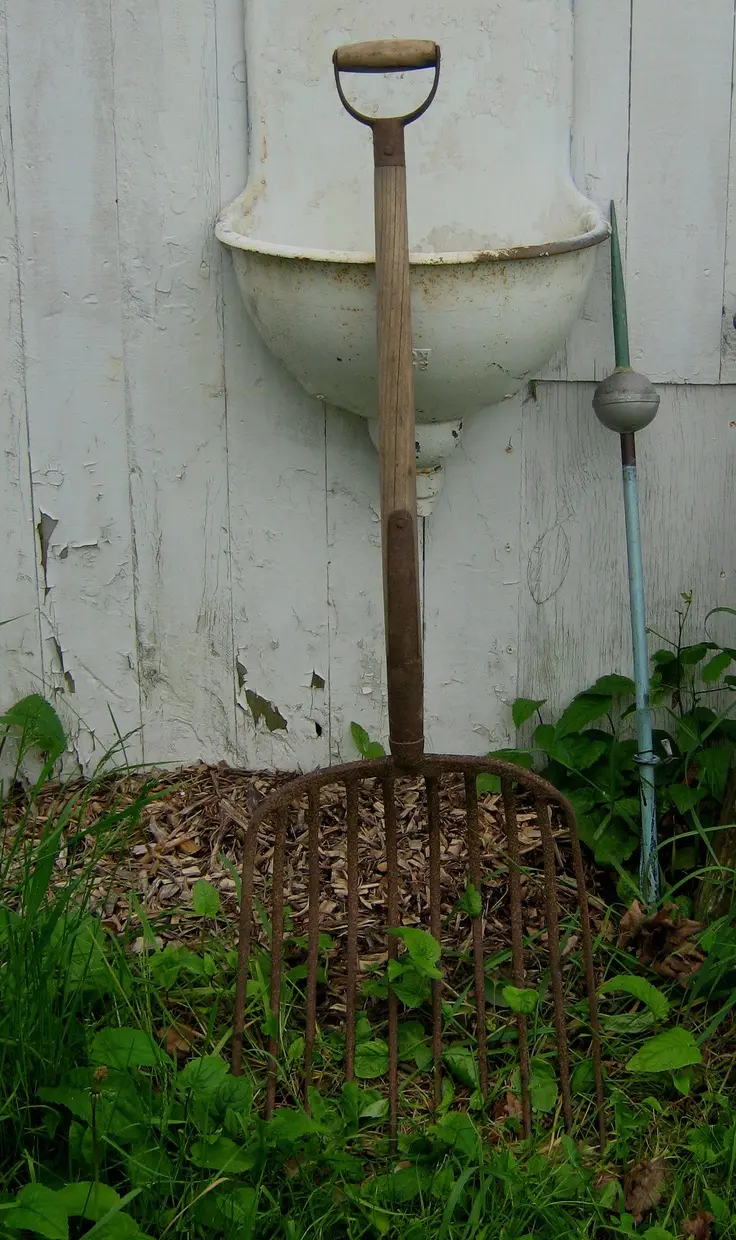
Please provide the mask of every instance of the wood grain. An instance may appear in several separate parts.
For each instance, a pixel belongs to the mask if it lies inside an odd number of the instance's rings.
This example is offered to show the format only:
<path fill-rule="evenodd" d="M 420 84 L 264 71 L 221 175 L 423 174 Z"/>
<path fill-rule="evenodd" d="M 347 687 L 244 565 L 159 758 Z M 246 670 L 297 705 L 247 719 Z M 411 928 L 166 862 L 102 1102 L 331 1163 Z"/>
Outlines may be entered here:
<path fill-rule="evenodd" d="M 6 45 L 6 15 L 4 2 L 0 4 L 0 320 L 3 326 L 0 335 L 0 476 L 0 581 L 2 585 L 0 608 L 0 626 L 0 713 L 21 696 L 43 690 L 43 675 L 39 629 L 38 562 L 34 530 L 25 398 L 23 340 L 22 334 L 13 159 Z"/>
<path fill-rule="evenodd" d="M 125 415 L 112 72 L 110 14 L 94 0 L 79 0 L 72 23 L 54 0 L 39 0 L 31 15 L 23 0 L 8 0 L 8 45 L 25 352 L 25 376 L 36 525 L 44 523 L 44 571 L 41 582 L 45 682 L 70 731 L 81 763 L 94 766 L 115 738 L 115 723 L 122 734 L 137 730 L 125 747 L 130 761 L 140 757 L 140 717 Z"/>
<path fill-rule="evenodd" d="M 597 422 L 591 407 L 593 385 L 539 384 L 537 402 L 524 405 L 523 433 L 524 453 L 521 502 L 522 578 L 519 655 L 519 693 L 532 698 L 547 698 L 546 718 L 554 718 L 574 694 L 609 671 L 631 675 L 631 646 L 619 440 Z M 661 408 L 654 423 L 636 437 L 648 624 L 669 639 L 676 634 L 682 592 L 694 591 L 691 640 L 700 640 L 704 616 L 712 606 L 733 603 L 736 580 L 736 556 L 732 534 L 736 518 L 736 459 L 730 388 L 663 386 Z M 569 554 L 562 558 L 556 553 L 561 536 L 568 540 Z M 725 625 L 717 634 L 729 645 L 734 633 Z M 537 595 L 534 586 L 541 577 L 546 585 Z M 652 650 L 665 643 L 652 636 Z"/>
<path fill-rule="evenodd" d="M 415 423 L 406 186 L 404 165 L 377 165 L 375 169 L 375 206 L 379 440 L 384 592 L 390 731 L 393 753 L 418 756 L 422 749 L 422 705 L 418 545 L 417 539 Z M 396 530 L 394 521 L 406 513 L 411 523 L 414 562 L 404 569 L 394 561 L 404 556 L 393 541 Z M 378 159 L 380 140 L 377 132 L 374 139 Z"/>
<path fill-rule="evenodd" d="M 719 378 L 731 103 L 734 11 L 732 0 L 683 0 L 675 6 L 667 0 L 651 0 L 633 7 L 631 78 L 631 120 L 626 275 L 633 366 L 657 382 L 717 383 Z"/>
<path fill-rule="evenodd" d="M 133 7 L 122 0 L 112 0 L 120 251 L 133 529 L 136 546 L 137 621 L 146 758 L 155 761 L 235 758 L 235 677 L 230 576 L 226 404 L 218 278 L 221 255 L 211 225 L 219 205 L 217 56 L 214 0 L 193 7 L 171 0 Z"/>

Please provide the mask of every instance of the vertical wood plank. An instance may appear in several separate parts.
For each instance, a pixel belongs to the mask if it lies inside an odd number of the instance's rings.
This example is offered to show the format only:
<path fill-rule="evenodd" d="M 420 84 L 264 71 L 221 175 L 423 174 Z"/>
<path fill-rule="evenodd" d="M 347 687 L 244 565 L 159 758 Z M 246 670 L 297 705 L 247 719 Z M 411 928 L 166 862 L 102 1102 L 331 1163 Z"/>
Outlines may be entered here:
<path fill-rule="evenodd" d="M 0 623 L 0 712 L 27 693 L 42 691 L 43 685 L 38 603 L 36 542 L 34 532 L 25 397 L 23 340 L 22 335 L 13 160 L 7 54 L 6 5 L 0 3 L 0 444 L 0 581 L 2 585 L 0 611 Z"/>
<path fill-rule="evenodd" d="M 510 703 L 516 695 L 518 652 L 520 439 L 522 394 L 486 414 L 469 420 L 455 452 L 447 464 L 444 490 L 432 515 L 425 520 L 425 587 L 424 591 L 426 736 L 428 751 L 482 753 L 509 742 Z"/>
<path fill-rule="evenodd" d="M 609 671 L 631 675 L 631 644 L 619 440 L 597 422 L 591 407 L 593 385 L 539 385 L 537 407 L 524 407 L 524 458 L 522 500 L 522 588 L 519 692 L 525 696 L 548 699 L 545 716 L 553 719 L 573 695 Z M 732 603 L 736 574 L 736 556 L 732 534 L 736 517 L 736 455 L 733 450 L 732 397 L 728 388 L 665 386 L 657 420 L 637 437 L 648 624 L 664 635 L 675 635 L 682 592 L 694 591 L 691 634 L 697 641 L 705 614 L 713 606 Z"/>
<path fill-rule="evenodd" d="M 644 370 L 654 381 L 712 383 L 719 380 L 733 45 L 733 0 L 682 0 L 675 6 L 667 0 L 648 0 L 633 7 L 631 90 L 631 125 L 626 275 L 633 367 Z"/>
<path fill-rule="evenodd" d="M 574 11 L 574 85 L 571 163 L 573 178 L 580 190 L 607 212 L 611 198 L 616 202 L 619 231 L 625 253 L 627 180 L 628 170 L 631 13 L 633 0 L 576 0 Z M 601 380 L 613 368 L 610 301 L 610 247 L 604 243 L 598 247 L 592 285 L 580 319 L 574 326 L 564 348 L 544 372 L 544 378 L 573 380 Z"/>
<path fill-rule="evenodd" d="M 732 383 L 736 381 L 736 93 L 732 86 L 729 146 L 729 167 L 724 276 L 720 379 L 722 383 Z M 732 63 L 736 63 L 736 25 Z"/>
<path fill-rule="evenodd" d="M 266 350 L 244 309 L 229 260 L 225 269 L 226 361 L 231 434 L 229 446 L 233 608 L 238 689 L 238 758 L 249 767 L 291 770 L 326 764 L 329 757 L 328 656 L 324 406 L 305 394 Z"/>
<path fill-rule="evenodd" d="M 383 606 L 378 453 L 369 438 L 366 420 L 329 407 L 327 414 L 327 537 L 329 585 L 330 715 L 330 756 L 333 761 L 348 761 L 358 757 L 350 737 L 350 724 L 354 721 L 366 729 L 370 736 L 388 748 L 388 726 Z"/>
<path fill-rule="evenodd" d="M 218 89 L 214 0 L 194 6 L 181 0 L 159 0 L 154 4 L 112 1 L 113 53 L 126 390 L 136 564 L 138 641 L 146 755 L 148 761 L 222 760 L 235 755 L 235 680 L 230 591 L 226 405 L 218 281 L 219 251 L 212 228 L 220 201 L 218 157 Z"/>
<path fill-rule="evenodd" d="M 136 658 L 131 536 L 125 427 L 109 13 L 94 0 L 79 0 L 71 22 L 67 11 L 52 0 L 40 0 L 30 8 L 23 0 L 8 0 L 8 41 L 29 426 L 35 503 L 34 524 L 41 524 L 43 545 L 42 610 L 46 665 L 66 722 L 78 730 L 77 753 L 83 764 L 94 765 L 115 736 L 111 713 L 123 734 L 140 727 Z M 141 755 L 138 734 L 125 748 L 130 761 Z"/>

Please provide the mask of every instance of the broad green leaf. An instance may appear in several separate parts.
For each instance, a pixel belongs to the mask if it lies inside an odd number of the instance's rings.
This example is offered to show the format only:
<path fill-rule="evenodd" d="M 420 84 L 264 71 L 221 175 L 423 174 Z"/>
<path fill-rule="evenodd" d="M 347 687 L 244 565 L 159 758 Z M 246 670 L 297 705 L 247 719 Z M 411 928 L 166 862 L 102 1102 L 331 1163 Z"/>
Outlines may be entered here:
<path fill-rule="evenodd" d="M 69 1217 L 81 1217 L 97 1223 L 109 1210 L 120 1206 L 121 1198 L 115 1190 L 105 1184 L 88 1181 L 81 1181 L 69 1185 L 57 1192 L 57 1197 L 63 1204 Z"/>
<path fill-rule="evenodd" d="M 637 1013 L 627 1013 L 616 1015 L 605 1015 L 601 1016 L 602 1029 L 604 1033 L 611 1036 L 640 1034 L 647 1031 L 656 1023 L 656 1019 L 650 1010 Z"/>
<path fill-rule="evenodd" d="M 586 733 L 569 735 L 554 741 L 550 746 L 547 752 L 550 758 L 573 771 L 583 771 L 588 769 L 596 763 L 606 751 L 607 746 L 605 741 L 589 738 Z"/>
<path fill-rule="evenodd" d="M 571 1075 L 571 1089 L 573 1096 L 589 1094 L 593 1091 L 595 1084 L 594 1066 L 592 1060 L 588 1059 L 579 1061 L 575 1066 Z"/>
<path fill-rule="evenodd" d="M 272 1141 L 277 1141 L 281 1143 L 293 1144 L 319 1131 L 319 1125 L 316 1118 L 308 1115 L 303 1111 L 286 1108 L 278 1108 L 268 1123 L 268 1133 Z M 314 1107 L 314 1095 L 310 1090 L 310 1104 Z"/>
<path fill-rule="evenodd" d="M 598 678 L 594 684 L 585 692 L 601 696 L 620 696 L 626 694 L 631 695 L 635 694 L 635 685 L 633 680 L 629 677 L 617 674 L 610 674 Z"/>
<path fill-rule="evenodd" d="M 734 754 L 734 745 L 729 745 L 703 748 L 699 754 L 697 760 L 702 772 L 703 781 L 714 797 L 718 800 L 724 799 L 729 774 Z"/>
<path fill-rule="evenodd" d="M 545 1060 L 534 1057 L 531 1061 L 530 1088 L 532 1110 L 541 1113 L 549 1113 L 554 1109 L 558 1094 L 558 1086 L 553 1066 Z M 516 1095 L 521 1097 L 520 1073 L 517 1067 L 513 1077 L 513 1088 Z"/>
<path fill-rule="evenodd" d="M 417 1021 L 400 1022 L 398 1034 L 398 1056 L 401 1061 L 414 1058 L 416 1048 L 426 1042 L 426 1034 L 423 1026 Z"/>
<path fill-rule="evenodd" d="M 480 1079 L 477 1058 L 473 1050 L 467 1047 L 454 1047 L 446 1050 L 443 1054 L 442 1059 L 452 1074 L 460 1083 L 472 1088 L 478 1088 Z"/>
<path fill-rule="evenodd" d="M 701 677 L 704 683 L 712 683 L 718 680 L 729 666 L 733 660 L 733 653 L 729 650 L 723 650 L 711 658 L 704 666 L 701 670 Z"/>
<path fill-rule="evenodd" d="M 505 985 L 502 989 L 503 996 L 511 1010 L 519 1014 L 532 1014 L 536 1009 L 539 999 L 538 991 L 532 989 L 520 988 L 510 985 Z"/>
<path fill-rule="evenodd" d="M 676 1236 L 668 1230 L 657 1225 L 648 1228 L 642 1235 L 642 1240 L 677 1240 Z"/>
<path fill-rule="evenodd" d="M 517 698 L 513 704 L 512 709 L 512 717 L 514 725 L 518 729 L 533 716 L 536 711 L 545 704 L 546 699 L 540 700 L 535 700 L 524 698 Z"/>
<path fill-rule="evenodd" d="M 355 722 L 350 723 L 351 736 L 356 747 L 361 756 L 366 759 L 373 759 L 385 756 L 385 750 L 381 744 L 372 740 L 366 730 Z"/>
<path fill-rule="evenodd" d="M 253 1095 L 253 1087 L 251 1081 L 245 1076 L 233 1076 L 228 1072 L 219 1085 L 215 1097 L 215 1106 L 222 1111 L 229 1110 L 240 1115 L 248 1115 L 252 1109 Z"/>
<path fill-rule="evenodd" d="M 380 1097 L 363 1106 L 360 1111 L 360 1118 L 365 1119 L 381 1119 L 388 1113 L 389 1103 L 389 1099 Z"/>
<path fill-rule="evenodd" d="M 210 882 L 204 879 L 199 879 L 194 884 L 192 891 L 192 901 L 195 914 L 202 917 L 215 918 L 220 910 L 220 895 Z"/>
<path fill-rule="evenodd" d="M 708 642 L 703 642 L 681 648 L 680 653 L 680 662 L 684 665 L 692 666 L 703 660 L 710 650 L 716 649 L 715 644 Z"/>
<path fill-rule="evenodd" d="M 688 754 L 700 746 L 701 742 L 700 738 L 700 734 L 697 722 L 690 716 L 683 716 L 677 720 L 675 728 L 678 747 L 683 754 Z"/>
<path fill-rule="evenodd" d="M 465 1112 L 456 1112 L 446 1113 L 438 1124 L 434 1125 L 432 1131 L 439 1137 L 441 1141 L 456 1152 L 472 1159 L 479 1152 L 480 1144 L 478 1132 L 470 1116 Z"/>
<path fill-rule="evenodd" d="M 440 979 L 442 975 L 440 970 L 436 967 L 441 955 L 441 946 L 430 933 L 416 928 L 408 927 L 399 927 L 389 932 L 403 940 L 413 966 L 420 972 L 431 978 Z"/>
<path fill-rule="evenodd" d="M 683 1069 L 672 1074 L 672 1078 L 674 1086 L 681 1095 L 686 1097 L 690 1094 L 693 1081 L 692 1069 Z"/>
<path fill-rule="evenodd" d="M 560 718 L 554 730 L 556 740 L 573 733 L 579 732 L 588 724 L 608 713 L 614 703 L 611 695 L 581 693 L 575 697 Z"/>
<path fill-rule="evenodd" d="M 191 1161 L 197 1166 L 207 1170 L 229 1172 L 235 1174 L 249 1170 L 256 1164 L 260 1153 L 256 1150 L 247 1150 L 230 1139 L 220 1136 L 214 1142 L 198 1141 L 191 1146 L 190 1153 Z"/>
<path fill-rule="evenodd" d="M 4 715 L 0 716 L 0 728 L 15 728 L 21 732 L 20 755 L 22 756 L 34 747 L 48 757 L 48 762 L 55 762 L 64 752 L 67 742 L 61 722 L 54 708 L 40 695 L 33 694 L 13 704 Z"/>
<path fill-rule="evenodd" d="M 18 1193 L 14 1205 L 1 1216 L 4 1227 L 14 1230 L 27 1230 L 51 1240 L 68 1240 L 69 1231 L 67 1211 L 58 1193 L 41 1184 L 28 1184 Z"/>
<path fill-rule="evenodd" d="M 607 994 L 621 992 L 628 994 L 646 1004 L 653 1013 L 657 1020 L 665 1020 L 669 1013 L 669 1002 L 663 993 L 645 979 L 629 974 L 619 974 L 607 980 L 599 989 L 599 994 Z"/>
<path fill-rule="evenodd" d="M 481 916 L 483 909 L 482 899 L 480 894 L 471 881 L 468 881 L 466 888 L 462 896 L 458 902 L 458 906 L 462 909 L 472 918 L 476 918 Z"/>
<path fill-rule="evenodd" d="M 611 823 L 606 827 L 601 835 L 597 835 L 598 825 L 591 817 L 583 815 L 578 818 L 578 829 L 581 840 L 592 849 L 597 863 L 604 866 L 621 864 L 632 856 L 638 846 L 638 837 L 622 823 Z"/>
<path fill-rule="evenodd" d="M 690 786 L 682 784 L 674 784 L 669 786 L 667 790 L 676 808 L 681 814 L 685 814 L 695 807 L 705 794 L 705 790 L 695 786 Z"/>
<path fill-rule="evenodd" d="M 487 753 L 486 757 L 509 763 L 527 769 L 531 769 L 533 765 L 533 756 L 529 751 L 509 748 L 504 748 Z M 497 795 L 501 793 L 501 780 L 499 776 L 492 774 L 482 774 L 477 777 L 476 784 L 478 795 L 490 794 Z"/>
<path fill-rule="evenodd" d="M 372 1079 L 383 1075 L 388 1071 L 389 1061 L 389 1053 L 387 1043 L 381 1039 L 372 1039 L 357 1046 L 355 1052 L 355 1062 L 354 1066 L 355 1076 L 361 1079 Z"/>
<path fill-rule="evenodd" d="M 171 1064 L 171 1058 L 162 1051 L 145 1031 L 138 1029 L 137 1028 L 106 1028 L 97 1033 L 93 1040 L 90 1052 L 91 1063 L 121 1070 L 134 1067 L 146 1067 Z"/>
<path fill-rule="evenodd" d="M 433 1062 L 434 1057 L 432 1048 L 428 1043 L 424 1043 L 417 1046 L 414 1053 L 414 1061 L 418 1070 L 423 1071 L 427 1070 Z"/>
<path fill-rule="evenodd" d="M 630 1072 L 645 1073 L 673 1072 L 702 1062 L 702 1056 L 691 1031 L 677 1027 L 647 1040 L 637 1053 L 629 1060 L 626 1066 Z"/>
<path fill-rule="evenodd" d="M 213 1096 L 218 1090 L 228 1075 L 228 1069 L 226 1063 L 218 1056 L 210 1055 L 190 1060 L 179 1074 L 177 1081 L 177 1087 L 182 1090 L 192 1092 L 201 1097 Z"/>
<path fill-rule="evenodd" d="M 730 1209 L 728 1203 L 721 1197 L 711 1190 L 706 1189 L 705 1194 L 709 1208 L 714 1217 L 715 1221 L 718 1226 L 722 1226 L 728 1223 L 730 1216 Z"/>
<path fill-rule="evenodd" d="M 391 979 L 391 989 L 405 1006 L 412 1008 L 419 1008 L 430 996 L 430 984 L 426 972 L 420 972 L 410 964 L 402 965 L 398 962 L 391 962 L 397 966 L 395 974 Z"/>

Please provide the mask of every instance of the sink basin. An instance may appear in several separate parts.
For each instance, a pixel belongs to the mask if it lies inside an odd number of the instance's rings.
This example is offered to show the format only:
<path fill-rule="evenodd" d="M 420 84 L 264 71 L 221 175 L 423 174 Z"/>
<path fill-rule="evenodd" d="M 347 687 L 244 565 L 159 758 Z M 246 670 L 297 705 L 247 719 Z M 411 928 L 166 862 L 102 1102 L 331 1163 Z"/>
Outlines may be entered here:
<path fill-rule="evenodd" d="M 418 424 L 462 419 L 514 395 L 558 350 L 580 313 L 592 275 L 595 246 L 609 236 L 608 222 L 593 204 L 585 202 L 578 233 L 566 239 L 508 249 L 411 254 L 412 325 L 414 342 L 416 419 Z M 216 226 L 216 237 L 232 251 L 238 282 L 247 311 L 267 346 L 311 396 L 368 418 L 376 418 L 376 300 L 372 252 L 301 249 L 259 241 L 244 231 L 244 194 L 223 212 Z"/>
<path fill-rule="evenodd" d="M 418 460 L 418 502 L 423 516 L 429 512 L 442 483 L 441 464 L 456 444 L 465 418 L 511 397 L 555 355 L 580 314 L 594 270 L 595 247 L 609 236 L 609 225 L 597 206 L 582 198 L 577 231 L 565 239 L 512 248 L 412 253 L 410 258 Z M 264 343 L 308 393 L 320 400 L 369 419 L 377 419 L 376 298 L 372 252 L 308 249 L 262 241 L 248 233 L 247 191 L 224 210 L 216 225 L 216 237 L 231 250 L 243 302 Z"/>

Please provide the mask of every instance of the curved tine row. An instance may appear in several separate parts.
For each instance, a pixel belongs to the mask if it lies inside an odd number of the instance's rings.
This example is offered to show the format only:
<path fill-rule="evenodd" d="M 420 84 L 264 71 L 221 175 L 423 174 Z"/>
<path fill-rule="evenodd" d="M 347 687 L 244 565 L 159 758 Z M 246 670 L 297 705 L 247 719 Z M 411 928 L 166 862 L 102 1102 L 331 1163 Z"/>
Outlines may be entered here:
<path fill-rule="evenodd" d="M 402 775 L 390 758 L 355 763 L 294 779 L 262 802 L 253 818 L 244 844 L 236 990 L 231 1069 L 237 1076 L 242 1070 L 244 1017 L 252 928 L 253 888 L 258 833 L 265 818 L 274 825 L 269 1056 L 266 1114 L 272 1114 L 276 1092 L 278 1029 L 283 949 L 284 859 L 288 807 L 308 795 L 308 862 L 309 870 L 307 998 L 304 1074 L 305 1106 L 309 1101 L 316 1023 L 320 885 L 319 860 L 320 790 L 327 785 L 342 784 L 346 799 L 347 892 L 347 964 L 345 1068 L 348 1081 L 354 1076 L 356 1007 L 358 972 L 359 877 L 358 873 L 359 787 L 365 779 L 380 781 L 384 802 L 387 887 L 387 932 L 399 927 L 398 862 L 396 824 L 396 779 Z M 555 788 L 535 773 L 500 760 L 436 756 L 424 757 L 416 770 L 425 780 L 429 845 L 430 932 L 439 940 L 441 931 L 440 809 L 439 790 L 442 775 L 464 776 L 468 878 L 478 892 L 482 882 L 476 777 L 481 773 L 500 775 L 509 871 L 509 904 L 513 984 L 522 988 L 525 980 L 520 850 L 515 784 L 534 795 L 544 857 L 545 908 L 564 1121 L 569 1133 L 573 1122 L 559 927 L 555 846 L 550 823 L 550 804 L 562 811 L 570 841 L 581 920 L 581 939 L 592 1039 L 592 1053 L 601 1148 L 606 1140 L 600 1039 L 591 928 L 581 853 L 574 810 Z M 479 1077 L 482 1095 L 487 1096 L 488 1076 L 485 1012 L 483 932 L 482 915 L 473 919 L 472 932 Z M 398 1117 L 398 1000 L 389 984 L 388 1014 L 390 1135 L 395 1140 Z M 523 1135 L 531 1134 L 530 1058 L 527 1018 L 517 1014 Z M 432 982 L 432 1040 L 435 1106 L 440 1101 L 442 1042 L 442 982 Z M 388 961 L 398 954 L 397 936 L 387 933 Z"/>

